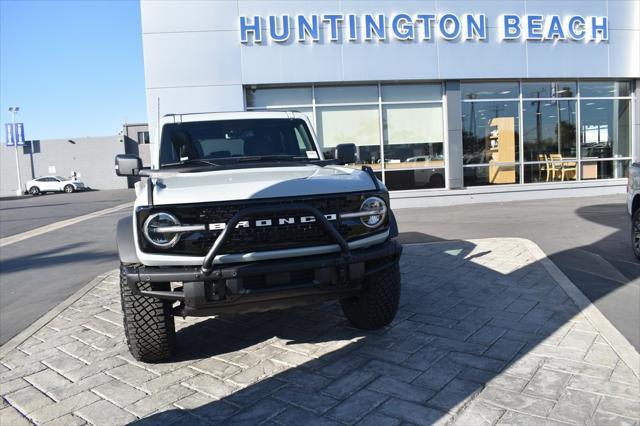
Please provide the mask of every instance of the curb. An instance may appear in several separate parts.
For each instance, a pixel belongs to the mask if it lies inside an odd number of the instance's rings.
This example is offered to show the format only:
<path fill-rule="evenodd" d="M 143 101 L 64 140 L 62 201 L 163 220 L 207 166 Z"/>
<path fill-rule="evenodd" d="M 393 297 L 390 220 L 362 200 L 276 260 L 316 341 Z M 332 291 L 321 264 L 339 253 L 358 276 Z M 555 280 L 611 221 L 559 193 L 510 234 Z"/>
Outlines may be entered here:
<path fill-rule="evenodd" d="M 625 364 L 629 367 L 636 377 L 640 379 L 640 355 L 631 344 L 602 313 L 580 290 L 545 254 L 539 246 L 530 240 L 517 238 L 512 239 L 519 240 L 526 244 L 531 254 L 535 256 L 536 260 L 540 262 L 555 281 L 575 303 L 595 329 L 599 331 L 601 335 L 618 355 Z"/>
<path fill-rule="evenodd" d="M 21 195 L 19 196 L 10 196 L 0 197 L 0 201 L 7 201 L 21 199 L 27 198 L 30 196 L 28 195 Z"/>
<path fill-rule="evenodd" d="M 0 358 L 2 358 L 46 325 L 68 307 L 74 303 L 96 286 L 105 280 L 110 275 L 118 270 L 113 270 L 99 275 L 74 293 L 37 320 L 24 330 L 12 338 L 0 347 Z"/>

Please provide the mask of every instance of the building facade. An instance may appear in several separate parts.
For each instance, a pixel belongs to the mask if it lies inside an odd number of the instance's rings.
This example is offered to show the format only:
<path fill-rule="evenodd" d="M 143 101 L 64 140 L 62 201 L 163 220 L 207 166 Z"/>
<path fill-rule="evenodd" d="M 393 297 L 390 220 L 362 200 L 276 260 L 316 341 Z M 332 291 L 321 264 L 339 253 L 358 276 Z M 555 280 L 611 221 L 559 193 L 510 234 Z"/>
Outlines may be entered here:
<path fill-rule="evenodd" d="M 117 177 L 113 171 L 113 160 L 116 155 L 124 152 L 124 146 L 119 136 L 108 136 L 106 137 L 87 137 L 67 139 L 32 140 L 26 141 L 24 146 L 18 146 L 18 160 L 20 164 L 20 171 L 22 190 L 25 191 L 25 185 L 27 181 L 45 175 L 56 175 L 68 178 L 74 171 L 78 174 L 80 180 L 93 189 L 114 189 L 127 188 L 127 183 L 125 179 Z M 18 187 L 14 147 L 1 146 L 0 151 L 0 197 L 14 196 Z"/>
<path fill-rule="evenodd" d="M 251 110 L 296 110 L 308 114 L 327 158 L 338 143 L 355 143 L 359 149 L 359 163 L 370 165 L 390 189 L 397 207 L 544 197 L 590 195 L 623 191 L 628 165 L 640 155 L 640 0 L 560 1 L 370 1 L 348 0 L 284 1 L 214 0 L 210 1 L 141 1 L 147 103 L 152 139 L 157 119 L 162 114 Z"/>
<path fill-rule="evenodd" d="M 139 155 L 145 165 L 150 164 L 149 134 L 147 124 L 124 124 L 122 131 L 118 135 L 99 137 L 85 137 L 65 139 L 27 140 L 24 145 L 17 148 L 22 190 L 26 190 L 25 184 L 29 180 L 46 175 L 57 175 L 68 178 L 74 171 L 84 183 L 93 189 L 102 190 L 132 188 L 136 179 L 117 177 L 114 171 L 114 159 L 116 155 L 125 153 Z M 15 196 L 18 186 L 15 147 L 9 147 L 3 144 L 0 148 L 0 197 L 8 197 Z"/>

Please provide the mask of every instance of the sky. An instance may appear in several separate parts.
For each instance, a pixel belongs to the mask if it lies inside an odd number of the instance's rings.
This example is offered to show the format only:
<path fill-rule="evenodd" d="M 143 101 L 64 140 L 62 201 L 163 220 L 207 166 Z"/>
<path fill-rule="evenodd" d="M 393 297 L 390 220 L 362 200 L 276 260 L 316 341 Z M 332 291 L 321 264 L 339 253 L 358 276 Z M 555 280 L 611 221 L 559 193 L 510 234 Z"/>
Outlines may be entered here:
<path fill-rule="evenodd" d="M 0 123 L 11 122 L 11 116 L 7 109 L 11 106 L 20 106 L 20 111 L 16 116 L 16 122 L 23 122 L 26 140 L 116 135 L 121 129 L 124 122 L 134 123 L 147 121 L 139 2 L 135 0 L 88 0 L 62 1 L 0 0 Z"/>

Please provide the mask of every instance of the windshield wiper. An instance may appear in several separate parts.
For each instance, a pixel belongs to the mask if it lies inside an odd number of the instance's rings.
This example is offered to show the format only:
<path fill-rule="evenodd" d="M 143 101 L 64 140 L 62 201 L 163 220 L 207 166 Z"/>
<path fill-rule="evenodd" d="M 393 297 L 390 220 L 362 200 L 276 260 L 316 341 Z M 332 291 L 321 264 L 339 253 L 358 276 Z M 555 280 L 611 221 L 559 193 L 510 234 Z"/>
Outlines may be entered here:
<path fill-rule="evenodd" d="M 214 167 L 220 167 L 220 165 L 207 160 L 201 159 L 189 159 L 178 162 L 163 164 L 162 167 L 169 167 L 186 165 L 199 164 L 206 165 Z"/>
<path fill-rule="evenodd" d="M 259 156 L 249 156 L 241 157 L 236 160 L 239 162 L 266 161 L 272 160 L 279 161 L 294 161 L 304 159 L 306 158 L 298 156 L 290 155 L 261 155 Z"/>

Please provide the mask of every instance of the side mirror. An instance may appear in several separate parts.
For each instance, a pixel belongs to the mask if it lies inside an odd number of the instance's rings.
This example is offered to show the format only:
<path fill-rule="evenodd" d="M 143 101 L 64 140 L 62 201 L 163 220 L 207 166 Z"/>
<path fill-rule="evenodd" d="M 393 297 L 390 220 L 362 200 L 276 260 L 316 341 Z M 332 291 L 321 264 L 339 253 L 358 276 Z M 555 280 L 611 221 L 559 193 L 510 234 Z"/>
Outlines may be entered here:
<path fill-rule="evenodd" d="M 356 144 L 351 143 L 349 144 L 341 144 L 337 145 L 335 152 L 335 157 L 338 164 L 342 165 L 347 164 L 351 164 L 356 163 L 357 159 L 357 148 Z"/>
<path fill-rule="evenodd" d="M 138 157 L 134 155 L 128 154 L 120 154 L 115 157 L 115 167 L 116 175 L 121 176 L 137 176 L 143 167 L 142 160 Z"/>

